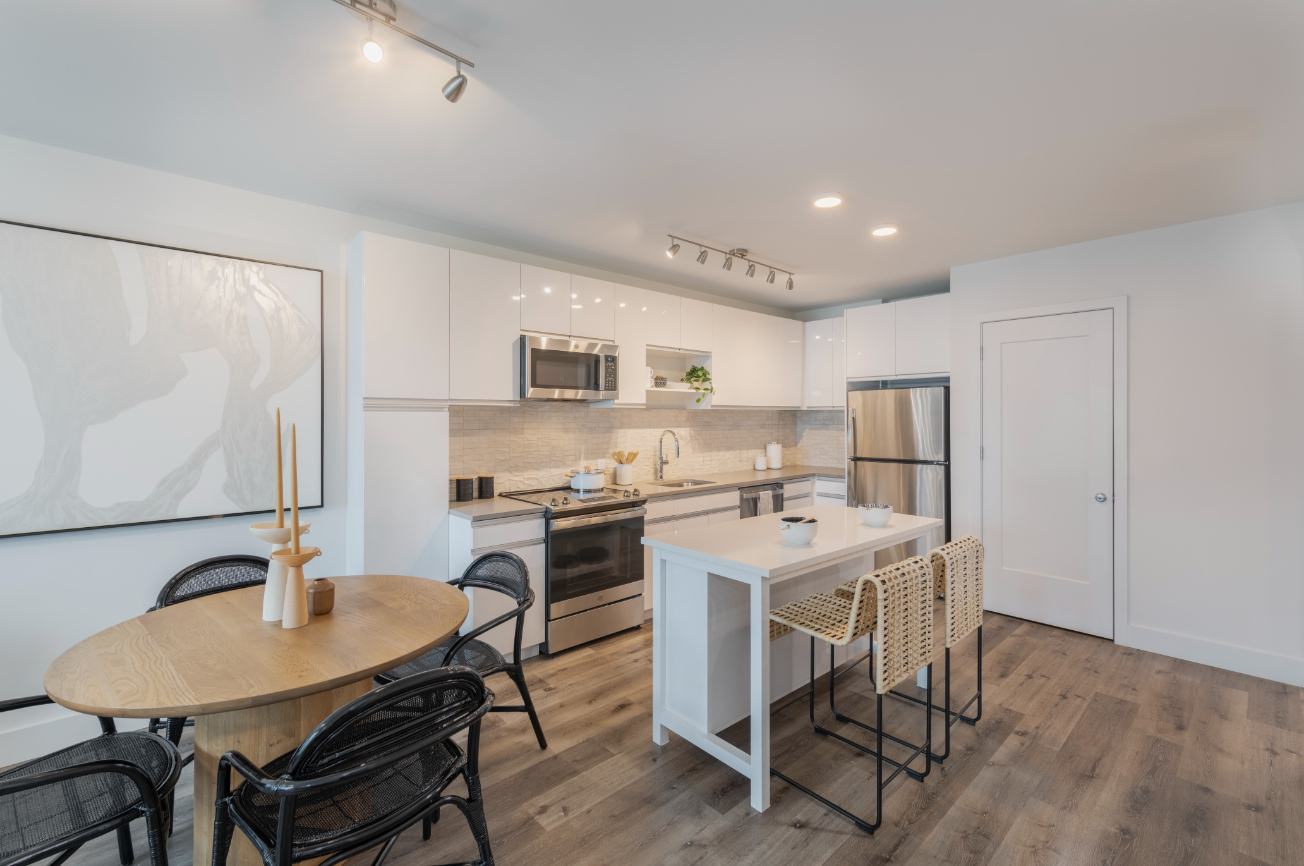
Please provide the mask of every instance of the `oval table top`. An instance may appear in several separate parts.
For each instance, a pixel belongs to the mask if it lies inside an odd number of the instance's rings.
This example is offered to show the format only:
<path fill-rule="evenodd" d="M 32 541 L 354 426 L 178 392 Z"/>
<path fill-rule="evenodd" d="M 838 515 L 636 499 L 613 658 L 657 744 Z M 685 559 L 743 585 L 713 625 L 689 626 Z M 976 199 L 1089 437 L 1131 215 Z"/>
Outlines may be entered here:
<path fill-rule="evenodd" d="M 313 618 L 299 629 L 284 629 L 279 622 L 264 622 L 261 617 L 263 588 L 258 586 L 202 597 L 153 611 L 99 632 L 67 650 L 50 665 L 43 681 L 47 693 L 55 702 L 81 713 L 124 718 L 171 718 L 218 713 L 286 701 L 360 681 L 420 656 L 458 631 L 470 608 L 467 595 L 438 580 L 392 575 L 331 577 L 337 589 L 333 612 Z"/>

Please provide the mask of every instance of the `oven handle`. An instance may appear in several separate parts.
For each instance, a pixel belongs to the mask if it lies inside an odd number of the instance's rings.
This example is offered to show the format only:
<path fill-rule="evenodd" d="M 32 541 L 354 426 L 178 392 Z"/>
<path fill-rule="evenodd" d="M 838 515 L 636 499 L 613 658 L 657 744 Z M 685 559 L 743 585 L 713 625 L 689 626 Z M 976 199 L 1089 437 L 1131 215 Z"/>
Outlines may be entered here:
<path fill-rule="evenodd" d="M 639 507 L 620 511 L 558 519 L 550 521 L 549 526 L 550 531 L 623 521 L 632 518 L 646 515 L 646 508 Z"/>

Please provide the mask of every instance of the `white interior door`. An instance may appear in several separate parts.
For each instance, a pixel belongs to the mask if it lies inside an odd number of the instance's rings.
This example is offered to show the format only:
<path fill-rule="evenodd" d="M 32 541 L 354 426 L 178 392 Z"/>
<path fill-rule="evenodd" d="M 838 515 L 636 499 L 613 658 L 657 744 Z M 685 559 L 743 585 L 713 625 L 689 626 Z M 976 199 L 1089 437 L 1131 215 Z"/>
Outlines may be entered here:
<path fill-rule="evenodd" d="M 1113 639 L 1113 423 L 1112 410 L 1113 310 L 1104 310 L 985 323 L 982 330 L 983 520 L 985 604 L 989 610 Z"/>

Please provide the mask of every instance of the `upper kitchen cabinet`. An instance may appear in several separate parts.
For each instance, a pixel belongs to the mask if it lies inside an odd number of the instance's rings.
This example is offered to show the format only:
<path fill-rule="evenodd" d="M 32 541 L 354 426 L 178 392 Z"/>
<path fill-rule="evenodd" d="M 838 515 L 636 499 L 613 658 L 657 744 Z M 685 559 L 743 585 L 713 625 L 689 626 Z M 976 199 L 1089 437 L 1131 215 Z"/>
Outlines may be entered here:
<path fill-rule="evenodd" d="M 950 296 L 946 293 L 900 301 L 891 305 L 896 308 L 896 375 L 947 374 L 950 370 Z"/>
<path fill-rule="evenodd" d="M 351 316 L 361 320 L 363 346 L 350 345 L 350 358 L 362 363 L 362 398 L 449 399 L 449 357 L 446 339 L 449 332 L 449 249 L 367 232 L 359 235 L 348 245 L 348 304 Z"/>
<path fill-rule="evenodd" d="M 606 342 L 613 342 L 615 334 L 615 315 L 614 288 L 613 283 L 572 274 L 570 300 L 570 335 L 577 338 L 581 337 Z"/>
<path fill-rule="evenodd" d="M 832 324 L 831 340 L 833 349 L 832 354 L 832 370 L 834 382 L 833 389 L 833 404 L 835 408 L 845 408 L 847 395 L 846 386 L 846 323 L 844 317 L 838 317 L 831 320 Z"/>
<path fill-rule="evenodd" d="M 767 368 L 768 374 L 764 382 L 766 399 L 761 405 L 791 408 L 800 408 L 802 404 L 804 326 L 801 321 L 764 315 L 760 318 L 765 321 L 766 345 L 774 356 Z"/>
<path fill-rule="evenodd" d="M 518 340 L 521 328 L 521 264 L 454 250 L 450 254 L 449 286 L 450 292 L 450 399 L 499 402 L 517 399 Z"/>
<path fill-rule="evenodd" d="M 748 405 L 747 387 L 749 379 L 742 359 L 740 310 L 713 304 L 711 321 L 712 335 L 712 377 L 715 390 L 712 399 L 712 407 Z"/>
<path fill-rule="evenodd" d="M 804 404 L 806 408 L 831 408 L 833 404 L 833 392 L 836 382 L 833 369 L 832 319 L 805 322 L 805 394 Z"/>
<path fill-rule="evenodd" d="M 896 320 L 897 304 L 880 304 L 847 309 L 846 314 L 846 374 L 847 378 L 884 377 L 896 375 Z"/>
<path fill-rule="evenodd" d="M 647 307 L 646 334 L 647 345 L 676 349 L 680 348 L 681 330 L 681 301 L 679 297 L 649 290 L 646 294 Z"/>
<path fill-rule="evenodd" d="M 531 265 L 521 265 L 520 288 L 520 329 L 564 336 L 571 335 L 572 275 Z"/>
<path fill-rule="evenodd" d="M 686 298 L 679 298 L 680 316 L 680 331 L 678 347 L 682 350 L 704 354 L 709 354 L 712 350 L 712 303 Z"/>
<path fill-rule="evenodd" d="M 646 372 L 646 293 L 643 289 L 616 284 L 614 288 L 615 310 L 615 341 L 619 351 L 617 404 L 643 405 L 646 400 L 647 379 Z"/>

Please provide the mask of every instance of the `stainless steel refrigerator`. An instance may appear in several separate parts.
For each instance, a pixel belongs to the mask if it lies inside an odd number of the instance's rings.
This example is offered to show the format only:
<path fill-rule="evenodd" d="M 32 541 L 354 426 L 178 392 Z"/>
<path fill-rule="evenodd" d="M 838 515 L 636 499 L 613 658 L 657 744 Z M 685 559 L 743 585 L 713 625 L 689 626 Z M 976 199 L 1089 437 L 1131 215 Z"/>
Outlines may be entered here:
<path fill-rule="evenodd" d="M 942 518 L 944 526 L 915 541 L 876 552 L 876 569 L 915 555 L 927 556 L 930 550 L 946 542 L 950 536 L 949 419 L 949 386 L 935 386 L 849 391 L 847 397 L 848 506 L 876 503 L 891 504 L 895 512 Z"/>

